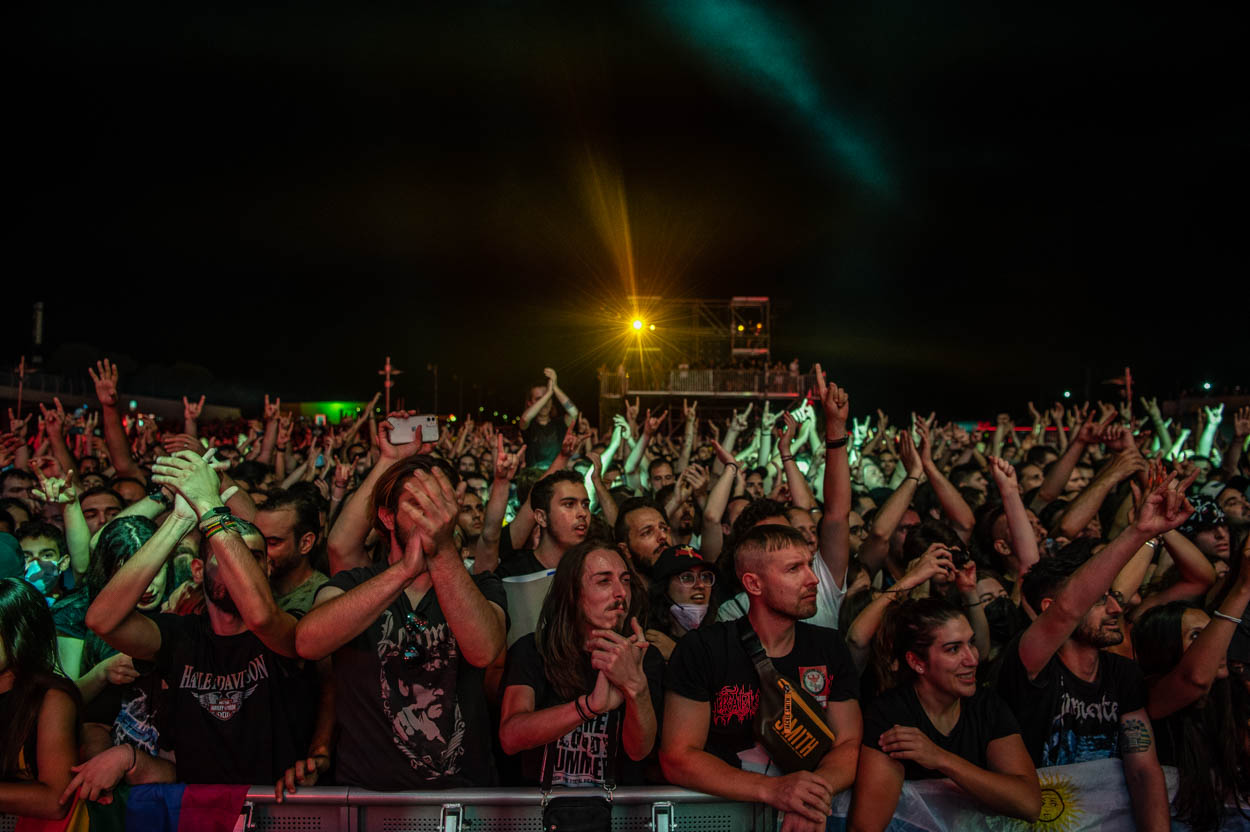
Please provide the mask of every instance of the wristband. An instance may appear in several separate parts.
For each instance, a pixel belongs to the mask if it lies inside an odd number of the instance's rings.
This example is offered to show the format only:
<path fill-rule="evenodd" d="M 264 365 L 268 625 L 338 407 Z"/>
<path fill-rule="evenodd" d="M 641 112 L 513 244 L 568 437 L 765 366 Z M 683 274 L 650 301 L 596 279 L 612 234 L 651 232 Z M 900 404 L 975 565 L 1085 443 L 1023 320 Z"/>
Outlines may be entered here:
<path fill-rule="evenodd" d="M 908 480 L 914 480 L 918 483 L 920 482 L 920 478 L 915 476 L 908 476 L 904 478 L 904 482 Z"/>
<path fill-rule="evenodd" d="M 783 462 L 792 461 L 796 458 L 791 454 L 788 455 L 784 454 L 779 456 Z"/>
<path fill-rule="evenodd" d="M 845 447 L 849 441 L 849 435 L 845 435 L 837 439 L 826 439 L 825 446 L 826 451 L 836 450 Z"/>
<path fill-rule="evenodd" d="M 1212 612 L 1213 616 L 1233 623 L 1238 625 L 1242 624 L 1242 619 L 1225 614 L 1218 610 Z"/>
<path fill-rule="evenodd" d="M 226 505 L 221 505 L 209 509 L 201 515 L 200 520 L 201 526 L 217 516 L 230 516 L 230 510 Z"/>
<path fill-rule="evenodd" d="M 732 462 L 724 463 L 724 467 L 728 468 L 729 467 L 739 468 L 740 466 L 738 462 L 734 461 Z"/>

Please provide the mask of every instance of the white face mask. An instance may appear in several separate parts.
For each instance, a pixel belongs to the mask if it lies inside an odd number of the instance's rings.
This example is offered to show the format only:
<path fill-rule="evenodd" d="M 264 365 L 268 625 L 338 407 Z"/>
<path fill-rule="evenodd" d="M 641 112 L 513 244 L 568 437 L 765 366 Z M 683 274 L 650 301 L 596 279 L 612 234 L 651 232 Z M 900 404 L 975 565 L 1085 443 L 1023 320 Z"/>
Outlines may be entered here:
<path fill-rule="evenodd" d="M 692 630 L 697 628 L 707 613 L 708 605 L 704 604 L 673 604 L 669 609 L 675 621 L 687 630 Z"/>

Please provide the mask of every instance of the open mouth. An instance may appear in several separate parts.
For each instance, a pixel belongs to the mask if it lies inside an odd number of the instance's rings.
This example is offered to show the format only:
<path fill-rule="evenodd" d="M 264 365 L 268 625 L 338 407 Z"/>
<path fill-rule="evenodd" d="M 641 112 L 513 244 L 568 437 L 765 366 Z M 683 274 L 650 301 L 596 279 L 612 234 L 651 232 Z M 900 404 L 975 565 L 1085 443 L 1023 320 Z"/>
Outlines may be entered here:
<path fill-rule="evenodd" d="M 576 524 L 572 527 L 574 532 L 579 535 L 585 535 L 588 528 L 587 524 Z"/>
<path fill-rule="evenodd" d="M 148 605 L 154 602 L 156 598 L 154 594 L 149 591 L 143 594 L 139 600 L 139 605 L 144 606 Z"/>
<path fill-rule="evenodd" d="M 702 603 L 706 600 L 706 595 L 702 592 L 696 592 L 691 595 L 691 601 Z"/>

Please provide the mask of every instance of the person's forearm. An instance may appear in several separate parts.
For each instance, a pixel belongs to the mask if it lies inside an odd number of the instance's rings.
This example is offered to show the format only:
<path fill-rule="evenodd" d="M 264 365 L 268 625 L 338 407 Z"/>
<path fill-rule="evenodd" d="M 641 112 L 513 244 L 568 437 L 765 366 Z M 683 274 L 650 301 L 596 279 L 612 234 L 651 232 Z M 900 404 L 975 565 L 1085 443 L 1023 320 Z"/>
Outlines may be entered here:
<path fill-rule="evenodd" d="M 716 795 L 726 800 L 749 803 L 766 803 L 771 795 L 769 787 L 771 778 L 765 775 L 753 773 L 730 766 L 715 756 L 701 749 L 688 748 L 680 751 L 667 753 L 662 749 L 659 755 L 662 772 L 669 782 L 687 789 Z"/>
<path fill-rule="evenodd" d="M 616 425 L 613 430 L 607 446 L 603 452 L 601 460 L 603 469 L 605 472 L 611 465 L 620 447 L 622 440 L 622 430 L 620 426 Z"/>
<path fill-rule="evenodd" d="M 266 422 L 263 437 L 260 446 L 259 461 L 267 464 L 271 464 L 276 446 L 278 427 L 278 418 L 275 414 L 274 418 L 269 418 Z"/>
<path fill-rule="evenodd" d="M 962 607 L 974 634 L 974 644 L 977 648 L 981 656 L 989 657 L 991 648 L 991 640 L 988 622 L 984 609 L 984 605 L 980 600 L 975 586 L 962 593 Z"/>
<path fill-rule="evenodd" d="M 195 520 L 179 518 L 171 514 L 152 536 L 121 567 L 100 591 L 88 608 L 85 619 L 86 626 L 103 637 L 118 627 L 134 609 L 153 579 L 165 565 L 166 560 L 181 538 L 195 526 Z"/>
<path fill-rule="evenodd" d="M 1041 802 L 1041 792 L 1036 775 L 1012 774 L 995 772 L 979 767 L 957 755 L 946 752 L 937 770 L 957 784 L 991 814 L 1007 816 L 1032 821 L 1037 817 Z"/>
<path fill-rule="evenodd" d="M 119 409 L 115 406 L 101 406 L 101 421 L 104 431 L 107 451 L 117 476 L 133 477 L 143 482 L 147 481 L 131 454 L 130 444 L 123 427 Z"/>
<path fill-rule="evenodd" d="M 88 671 L 74 680 L 84 704 L 89 703 L 97 697 L 108 685 L 107 667 L 112 657 L 99 661 Z"/>
<path fill-rule="evenodd" d="M 600 510 L 609 527 L 614 527 L 618 514 L 618 507 L 613 496 L 600 476 L 594 473 L 592 468 L 591 482 L 593 487 L 593 494 L 597 497 Z"/>
<path fill-rule="evenodd" d="M 63 804 L 59 802 L 60 792 L 54 787 L 37 780 L 32 781 L 0 782 L 0 813 L 22 817 L 55 820 L 63 819 L 70 809 L 70 801 Z"/>
<path fill-rule="evenodd" d="M 76 581 L 86 574 L 90 559 L 91 534 L 82 511 L 80 502 L 76 499 L 64 505 L 63 518 L 65 528 L 66 544 L 70 557 L 71 568 Z"/>
<path fill-rule="evenodd" d="M 399 564 L 395 564 L 348 591 L 312 608 L 300 621 L 296 629 L 296 648 L 301 658 L 320 661 L 366 630 L 397 597 L 412 580 Z"/>
<path fill-rule="evenodd" d="M 48 436 L 48 441 L 54 458 L 60 466 L 64 476 L 69 479 L 76 467 L 74 458 L 66 444 L 64 437 L 61 433 L 59 427 L 49 425 Z"/>
<path fill-rule="evenodd" d="M 723 440 L 720 444 L 730 455 L 734 455 L 734 450 L 739 434 L 739 430 L 733 427 L 728 427 Z M 723 467 L 723 463 L 718 459 L 714 466 L 714 472 L 719 474 Z"/>
<path fill-rule="evenodd" d="M 855 778 L 861 737 L 855 736 L 853 741 L 837 741 L 833 748 L 827 753 L 814 773 L 828 785 L 832 794 L 836 795 L 852 786 Z"/>
<path fill-rule="evenodd" d="M 1085 614 L 1108 590 L 1123 567 L 1150 537 L 1131 525 L 1105 547 L 1079 567 L 1070 579 L 1063 584 L 1050 608 L 1060 611 L 1060 615 L 1068 618 L 1074 629 Z"/>
<path fill-rule="evenodd" d="M 369 513 L 369 504 L 374 490 L 387 466 L 381 462 L 374 466 L 361 484 L 345 501 L 336 522 L 332 525 L 327 536 L 327 553 L 331 574 L 348 569 L 368 565 L 369 559 L 365 547 L 365 542 L 372 527 L 372 519 Z"/>
<path fill-rule="evenodd" d="M 223 470 L 220 474 L 220 488 L 223 494 L 232 487 L 236 488 L 234 492 L 226 502 L 232 516 L 252 522 L 257 512 L 257 508 L 249 493 L 243 487 L 237 487 L 235 483 Z"/>
<path fill-rule="evenodd" d="M 639 440 L 633 447 L 627 459 L 623 468 L 623 473 L 626 475 L 633 473 L 637 468 L 645 450 L 651 439 L 651 434 L 644 428 Z"/>
<path fill-rule="evenodd" d="M 539 413 L 547 406 L 553 394 L 551 387 L 549 386 L 542 396 L 526 409 L 523 413 L 519 422 L 519 426 L 522 431 L 526 430 Z"/>
<path fill-rule="evenodd" d="M 1225 453 L 1224 458 L 1220 467 L 1220 471 L 1228 478 L 1236 476 L 1240 462 L 1248 437 L 1244 437 L 1234 436 L 1233 440 Z"/>
<path fill-rule="evenodd" d="M 941 472 L 931 460 L 926 460 L 925 472 L 943 511 L 953 527 L 965 543 L 969 541 L 975 521 L 972 510 L 957 489 Z"/>
<path fill-rule="evenodd" d="M 1179 662 L 1162 681 L 1149 689 L 1149 713 L 1153 721 L 1172 714 L 1208 693 L 1218 674 L 1238 625 L 1228 618 L 1239 619 L 1243 617 L 1250 599 L 1250 576 L 1243 575 L 1233 586 L 1217 611 L 1222 615 L 1215 615 L 1188 648 L 1183 651 Z M 1164 696 L 1165 690 L 1173 695 Z"/>
<path fill-rule="evenodd" d="M 506 648 L 506 632 L 503 619 L 498 608 L 484 596 L 463 564 L 459 554 L 452 544 L 445 548 L 425 555 L 427 566 L 440 607 L 464 659 L 473 666 L 481 668 L 489 665 Z"/>
<path fill-rule="evenodd" d="M 1098 512 L 1106 498 L 1119 482 L 1109 463 L 1094 481 L 1075 498 L 1062 513 L 1056 529 L 1047 529 L 1055 536 L 1074 538 L 1082 532 Z"/>
<path fill-rule="evenodd" d="M 506 755 L 513 755 L 529 749 L 538 748 L 561 738 L 585 722 L 578 711 L 576 700 L 539 710 L 514 713 L 502 720 L 499 729 L 500 746 Z M 583 709 L 587 703 L 579 695 Z"/>
<path fill-rule="evenodd" d="M 575 419 L 579 412 L 578 408 L 558 385 L 553 385 L 554 394 L 559 404 L 566 414 L 567 419 Z"/>
<path fill-rule="evenodd" d="M 1132 598 L 1138 591 L 1153 560 L 1155 552 L 1154 547 L 1148 543 L 1140 548 L 1120 571 L 1113 582 L 1112 588 L 1121 594 L 1126 600 Z"/>
<path fill-rule="evenodd" d="M 1162 539 L 1166 548 L 1184 581 L 1208 587 L 1214 584 L 1217 577 L 1214 567 L 1198 547 L 1183 534 L 1174 529 L 1163 534 Z"/>
<path fill-rule="evenodd" d="M 1210 457 L 1215 438 L 1218 433 L 1220 424 L 1220 420 L 1209 420 L 1197 440 L 1196 447 L 1196 455 L 1203 457 Z"/>
<path fill-rule="evenodd" d="M 1140 832 L 1167 832 L 1171 829 L 1169 800 L 1166 783 L 1161 767 L 1156 761 L 1149 765 L 1132 765 L 1126 758 L 1124 768 L 1124 775 L 1129 794 L 1136 829 Z"/>
<path fill-rule="evenodd" d="M 176 782 L 176 769 L 173 762 L 149 754 L 143 750 L 136 748 L 132 745 L 135 751 L 134 768 L 125 774 L 125 781 L 130 785 L 140 785 L 154 783 L 171 783 Z"/>
<path fill-rule="evenodd" d="M 220 575 L 244 623 L 269 649 L 288 657 L 295 657 L 295 620 L 286 612 L 279 608 L 273 596 L 266 577 L 253 555 L 237 531 L 229 530 L 215 534 L 207 540 L 207 547 L 217 560 Z"/>
<path fill-rule="evenodd" d="M 1023 577 L 1040 558 L 1036 536 L 1019 492 L 1016 488 L 1006 488 L 1002 494 L 1004 512 L 1008 522 L 1008 528 L 1011 539 L 1012 549 L 1018 564 L 1018 578 Z"/>
<path fill-rule="evenodd" d="M 888 497 L 877 513 L 873 523 L 871 535 L 888 540 L 892 536 L 907 510 L 911 504 L 918 486 L 918 477 L 906 477 L 896 490 Z"/>
<path fill-rule="evenodd" d="M 770 430 L 757 429 L 756 436 L 756 444 L 758 448 L 758 456 L 761 466 L 772 459 L 772 434 Z"/>
<path fill-rule="evenodd" d="M 639 763 L 650 754 L 655 745 L 657 732 L 657 719 L 645 679 L 639 690 L 629 692 L 625 694 L 625 713 L 622 728 L 622 748 L 631 760 Z"/>
<path fill-rule="evenodd" d="M 282 478 L 280 488 L 284 490 L 298 482 L 302 481 L 307 469 L 308 461 L 306 460 L 294 468 L 289 474 Z M 280 452 L 277 456 L 277 468 L 284 468 L 283 456 Z M 275 477 L 282 477 L 281 473 L 276 470 Z"/>
<path fill-rule="evenodd" d="M 1074 437 L 1051 471 L 1045 477 L 1034 503 L 1035 510 L 1053 501 L 1061 494 L 1086 447 L 1085 443 Z"/>
<path fill-rule="evenodd" d="M 861 671 L 865 666 L 871 652 L 872 641 L 878 631 L 890 605 L 896 597 L 903 597 L 913 587 L 903 586 L 901 580 L 889 593 L 885 592 L 880 593 L 865 606 L 852 622 L 845 635 L 845 639 L 857 667 Z"/>
<path fill-rule="evenodd" d="M 675 472 L 679 474 L 688 467 L 693 448 L 695 436 L 695 426 L 693 420 L 686 426 L 681 450 L 679 454 L 675 469 Z"/>

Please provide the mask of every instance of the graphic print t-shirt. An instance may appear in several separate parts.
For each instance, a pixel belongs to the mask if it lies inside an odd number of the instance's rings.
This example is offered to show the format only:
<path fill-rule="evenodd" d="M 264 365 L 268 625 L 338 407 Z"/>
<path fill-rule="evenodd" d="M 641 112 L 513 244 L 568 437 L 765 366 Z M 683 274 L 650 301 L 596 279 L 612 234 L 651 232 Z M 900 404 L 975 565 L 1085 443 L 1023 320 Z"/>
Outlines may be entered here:
<path fill-rule="evenodd" d="M 608 714 L 605 713 L 576 727 L 554 743 L 554 763 L 552 782 L 554 786 L 595 786 L 603 784 L 609 744 L 608 729 Z M 535 711 L 565 703 L 551 687 L 544 670 L 543 660 L 537 649 L 535 635 L 531 633 L 517 640 L 509 650 L 503 684 L 505 688 L 514 685 L 528 686 L 534 691 Z M 651 701 L 657 720 L 656 747 L 659 743 L 660 719 L 663 708 L 663 658 L 656 649 L 648 649 L 644 655 L 643 670 L 647 678 Z M 522 772 L 526 783 L 541 784 L 547 746 L 522 751 Z M 623 785 L 637 785 L 643 782 L 641 764 L 633 762 L 621 749 L 618 736 L 617 743 L 619 762 L 616 781 Z"/>
<path fill-rule="evenodd" d="M 311 710 L 299 680 L 300 662 L 276 654 L 250 632 L 221 637 L 213 632 L 207 615 L 185 616 L 162 614 L 152 617 L 161 631 L 162 646 L 156 657 L 157 672 L 169 686 L 170 718 L 161 736 L 162 745 L 175 750 L 178 782 L 190 783 L 251 784 L 276 781 L 295 760 L 306 755 L 312 726 L 305 717 Z"/>
<path fill-rule="evenodd" d="M 435 590 L 429 589 L 414 609 L 404 592 L 365 631 L 334 653 L 333 667 L 336 684 L 336 713 L 340 728 L 336 777 L 339 784 L 378 790 L 405 790 L 493 785 L 494 775 L 491 751 L 491 728 L 483 696 L 483 670 L 465 662 L 438 603 Z M 382 563 L 338 573 L 326 584 L 347 591 L 381 573 L 389 564 Z M 492 572 L 472 577 L 485 598 L 507 609 L 502 583 Z"/>
<path fill-rule="evenodd" d="M 753 724 L 759 705 L 760 682 L 756 670 L 740 641 L 737 622 L 717 622 L 690 632 L 679 641 L 668 663 L 666 688 L 690 700 L 711 703 L 711 717 L 705 750 L 733 766 L 758 773 L 781 774 L 754 737 Z M 777 671 L 801 686 L 822 704 L 857 699 L 858 677 L 848 650 L 839 632 L 800 621 L 796 623 L 794 648 L 787 656 L 770 658 Z"/>
<path fill-rule="evenodd" d="M 1037 767 L 1060 765 L 1118 756 L 1118 729 L 1120 716 L 1144 707 L 1146 695 L 1142 672 L 1136 662 L 1105 651 L 1099 651 L 1099 666 L 1094 682 L 1087 682 L 1073 674 L 1056 654 L 1034 680 L 1029 680 L 1027 672 L 1019 657 L 1019 636 L 1004 649 L 997 690 L 1012 710 L 1020 726 L 1025 744 Z"/>
<path fill-rule="evenodd" d="M 934 726 L 918 699 L 913 685 L 905 684 L 881 694 L 865 712 L 864 719 L 863 745 L 880 750 L 879 737 L 896 725 L 917 728 L 940 748 L 956 755 L 983 769 L 988 769 L 988 744 L 994 740 L 1021 732 L 1009 708 L 993 690 L 980 689 L 971 697 L 962 700 L 959 718 L 949 734 L 944 735 Z M 912 760 L 904 760 L 904 777 L 909 780 L 944 778 L 944 774 L 924 767 Z"/>

